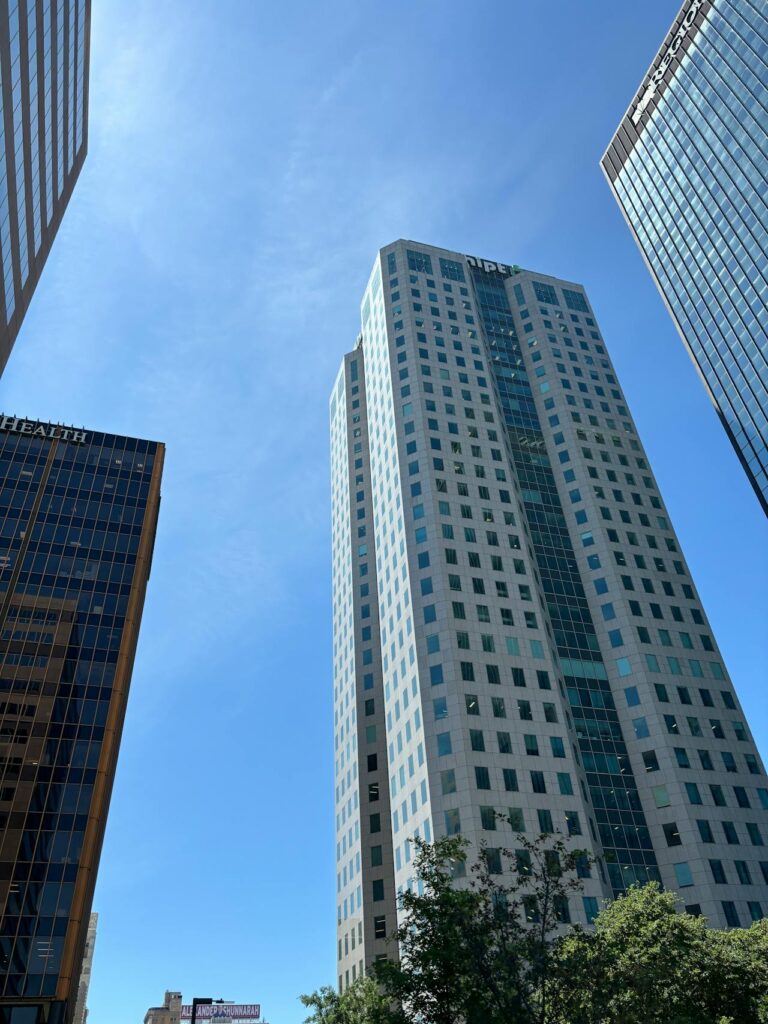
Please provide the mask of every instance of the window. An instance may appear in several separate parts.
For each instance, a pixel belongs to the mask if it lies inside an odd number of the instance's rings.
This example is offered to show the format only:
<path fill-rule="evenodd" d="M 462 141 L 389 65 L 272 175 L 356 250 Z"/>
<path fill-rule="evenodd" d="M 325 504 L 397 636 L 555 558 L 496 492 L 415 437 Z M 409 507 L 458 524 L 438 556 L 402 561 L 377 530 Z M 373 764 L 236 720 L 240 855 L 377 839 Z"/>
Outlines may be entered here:
<path fill-rule="evenodd" d="M 443 719 L 448 717 L 447 698 L 443 697 L 433 700 L 433 713 L 435 720 Z"/>
<path fill-rule="evenodd" d="M 523 809 L 514 807 L 508 809 L 508 817 L 509 823 L 512 829 L 517 832 L 524 832 L 525 829 Z"/>
<path fill-rule="evenodd" d="M 680 767 L 688 769 L 691 767 L 690 761 L 686 748 L 676 748 L 674 750 L 678 765 Z"/>
<path fill-rule="evenodd" d="M 680 888 L 693 885 L 692 873 L 687 862 L 673 864 L 677 884 Z"/>
<path fill-rule="evenodd" d="M 539 825 L 539 831 L 542 833 L 549 834 L 554 831 L 551 811 L 544 809 L 539 809 L 537 813 Z"/>
<path fill-rule="evenodd" d="M 566 772 L 558 772 L 557 775 L 558 785 L 561 795 L 573 795 L 573 787 L 570 774 Z"/>
<path fill-rule="evenodd" d="M 457 789 L 454 768 L 440 772 L 441 784 L 441 789 L 442 795 L 449 795 L 457 792 Z"/>
<path fill-rule="evenodd" d="M 714 835 L 709 821 L 701 819 L 697 819 L 697 825 L 702 842 L 708 844 L 714 844 Z"/>
<path fill-rule="evenodd" d="M 406 249 L 408 269 L 412 271 L 424 273 L 431 276 L 433 272 L 431 258 L 428 254 Z"/>
<path fill-rule="evenodd" d="M 501 855 L 501 851 L 497 848 L 489 848 L 482 850 L 482 855 L 485 859 L 489 874 L 503 874 L 503 869 Z"/>
<path fill-rule="evenodd" d="M 682 845 L 682 840 L 678 829 L 676 823 L 673 822 L 662 825 L 663 831 L 667 845 L 671 847 L 674 846 Z"/>
<path fill-rule="evenodd" d="M 598 901 L 596 897 L 583 896 L 582 899 L 585 916 L 588 924 L 593 924 L 599 911 Z"/>
<path fill-rule="evenodd" d="M 656 808 L 662 808 L 670 806 L 670 800 L 666 786 L 662 785 L 661 786 L 653 787 L 652 792 Z"/>
<path fill-rule="evenodd" d="M 657 756 L 655 751 L 651 750 L 642 752 L 642 757 L 645 768 L 647 772 L 660 770 Z"/>
<path fill-rule="evenodd" d="M 559 301 L 555 289 L 551 286 L 539 281 L 532 281 L 536 298 L 539 302 L 549 305 L 559 305 Z"/>
<path fill-rule="evenodd" d="M 731 927 L 737 928 L 741 927 L 740 919 L 734 902 L 730 901 L 722 901 L 722 906 L 727 925 Z"/>
<path fill-rule="evenodd" d="M 578 813 L 575 811 L 566 811 L 565 816 L 567 831 L 569 836 L 574 836 L 583 834 Z"/>
<path fill-rule="evenodd" d="M 496 813 L 494 807 L 480 806 L 481 826 L 483 830 L 496 830 Z"/>
<path fill-rule="evenodd" d="M 739 880 L 741 884 L 749 885 L 752 884 L 752 880 L 748 865 L 745 861 L 737 860 L 734 863 Z"/>
<path fill-rule="evenodd" d="M 491 702 L 492 706 L 493 716 L 499 718 L 506 718 L 506 711 L 504 698 L 497 697 L 493 697 Z"/>
<path fill-rule="evenodd" d="M 710 859 L 709 864 L 713 879 L 716 884 L 727 884 L 727 881 L 724 867 L 722 861 L 715 859 Z"/>
<path fill-rule="evenodd" d="M 645 716 L 632 719 L 632 723 L 636 738 L 646 738 L 651 734 Z"/>
<path fill-rule="evenodd" d="M 752 845 L 759 846 L 764 845 L 761 832 L 757 823 L 747 822 L 746 825 L 747 831 Z"/>
<path fill-rule="evenodd" d="M 517 702 L 519 715 L 520 719 L 529 721 L 533 719 L 533 717 L 530 700 L 518 700 Z"/>
<path fill-rule="evenodd" d="M 534 793 L 546 793 L 546 787 L 544 773 L 540 771 L 532 771 L 530 772 L 532 788 Z"/>
<path fill-rule="evenodd" d="M 476 766 L 474 770 L 475 771 L 476 787 L 479 790 L 490 790 L 491 786 L 489 769 L 485 767 Z"/>
<path fill-rule="evenodd" d="M 686 790 L 689 801 L 692 805 L 699 805 L 703 803 L 698 786 L 696 783 L 687 782 L 685 785 Z"/>
<path fill-rule="evenodd" d="M 445 812 L 444 816 L 446 835 L 454 835 L 460 833 L 461 829 L 460 817 L 460 813 L 458 809 L 453 809 Z"/>
<path fill-rule="evenodd" d="M 372 896 L 374 902 L 383 901 L 384 899 L 384 880 L 373 880 L 372 885 Z"/>
<path fill-rule="evenodd" d="M 485 750 L 484 738 L 482 730 L 476 730 L 470 730 L 470 743 L 472 751 L 484 752 Z"/>

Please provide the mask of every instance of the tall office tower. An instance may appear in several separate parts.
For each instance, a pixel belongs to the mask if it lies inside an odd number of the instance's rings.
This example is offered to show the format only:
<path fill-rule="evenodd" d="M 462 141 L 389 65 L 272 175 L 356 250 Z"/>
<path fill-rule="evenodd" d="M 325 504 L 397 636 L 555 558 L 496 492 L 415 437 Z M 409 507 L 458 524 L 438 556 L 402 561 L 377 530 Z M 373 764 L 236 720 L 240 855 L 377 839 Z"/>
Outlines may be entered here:
<path fill-rule="evenodd" d="M 74 1013 L 98 865 L 115 770 L 156 527 L 164 448 L 161 444 L 0 415 L 0 843 L 0 1024 L 70 1024 Z"/>
<path fill-rule="evenodd" d="M 601 162 L 605 174 L 687 348 L 766 513 L 768 509 L 768 268 L 764 247 L 768 229 L 768 202 L 765 192 L 765 168 L 768 163 L 768 76 L 765 69 L 768 46 L 768 10 L 761 0 L 686 0 Z"/>
<path fill-rule="evenodd" d="M 87 153 L 89 37 L 90 33 L 90 0 L 8 0 L 0 5 L 0 79 L 2 102 L 0 127 L 0 374 L 4 369 Z"/>
<path fill-rule="evenodd" d="M 514 845 L 514 832 L 560 832 L 596 858 L 581 896 L 562 915 L 588 923 L 603 898 L 622 892 L 631 882 L 659 879 L 715 925 L 744 925 L 768 911 L 768 782 L 639 439 L 589 302 L 581 285 L 424 245 L 400 240 L 380 251 L 363 298 L 361 337 L 344 361 L 331 395 L 335 740 L 339 983 L 342 988 L 386 950 L 396 919 L 396 893 L 414 883 L 412 840 L 461 832 L 476 845 L 485 839 L 494 871 L 500 868 L 498 849 Z M 511 815 L 515 828 L 500 823 L 495 811 Z"/>
<path fill-rule="evenodd" d="M 88 1015 L 87 999 L 90 984 L 98 921 L 98 914 L 92 913 L 90 917 L 84 955 L 81 970 L 74 1015 L 73 1024 L 86 1024 Z"/>

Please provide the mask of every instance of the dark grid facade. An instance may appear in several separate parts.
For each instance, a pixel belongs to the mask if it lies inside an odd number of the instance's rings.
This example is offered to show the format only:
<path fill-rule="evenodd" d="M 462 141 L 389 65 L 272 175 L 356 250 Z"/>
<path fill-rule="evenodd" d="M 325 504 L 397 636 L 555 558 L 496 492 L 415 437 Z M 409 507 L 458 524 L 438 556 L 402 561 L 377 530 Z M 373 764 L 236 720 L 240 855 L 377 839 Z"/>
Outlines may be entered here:
<path fill-rule="evenodd" d="M 0 121 L 0 373 L 4 369 L 87 153 L 88 88 L 90 0 L 0 0 L 0 92 L 3 100 Z"/>
<path fill-rule="evenodd" d="M 768 197 L 765 186 L 765 169 L 768 162 L 768 10 L 763 0 L 687 0 L 601 162 L 606 176 L 764 510 L 768 513 L 768 264 L 764 243 L 768 232 Z"/>
<path fill-rule="evenodd" d="M 0 1024 L 69 1024 L 75 1005 L 98 864 L 115 768 L 157 519 L 164 446 L 152 442 L 64 428 L 0 416 L 0 825 Z"/>

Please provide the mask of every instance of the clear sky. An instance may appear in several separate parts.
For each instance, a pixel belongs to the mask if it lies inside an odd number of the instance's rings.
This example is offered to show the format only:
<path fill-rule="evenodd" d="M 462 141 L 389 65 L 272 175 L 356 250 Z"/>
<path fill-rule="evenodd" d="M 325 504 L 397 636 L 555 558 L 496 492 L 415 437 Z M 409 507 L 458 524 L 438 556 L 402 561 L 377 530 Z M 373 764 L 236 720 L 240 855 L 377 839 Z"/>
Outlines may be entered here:
<path fill-rule="evenodd" d="M 304 1018 L 296 996 L 335 979 L 335 907 L 327 398 L 342 354 L 353 346 L 359 326 L 359 301 L 377 248 L 399 237 L 412 238 L 585 283 L 709 615 L 763 752 L 768 753 L 765 520 L 607 187 L 597 163 L 679 6 L 676 0 L 464 0 L 332 0 L 273 3 L 255 0 L 96 0 L 93 11 L 90 154 L 1 386 L 3 411 L 162 440 L 168 445 L 159 533 L 94 907 L 100 914 L 90 1000 L 92 1024 L 138 1024 L 166 990 L 262 1003 L 271 1024 L 296 1024 Z"/>

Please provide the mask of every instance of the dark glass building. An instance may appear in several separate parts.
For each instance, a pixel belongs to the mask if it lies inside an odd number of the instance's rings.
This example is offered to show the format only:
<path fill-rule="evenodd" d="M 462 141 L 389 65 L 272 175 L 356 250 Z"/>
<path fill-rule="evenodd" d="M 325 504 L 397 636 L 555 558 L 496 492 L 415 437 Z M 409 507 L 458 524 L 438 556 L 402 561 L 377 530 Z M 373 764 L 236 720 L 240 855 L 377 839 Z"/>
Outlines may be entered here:
<path fill-rule="evenodd" d="M 768 261 L 765 244 L 768 233 L 768 194 L 765 181 L 768 162 L 768 9 L 762 0 L 686 0 L 601 162 L 603 170 L 762 505 L 768 514 Z"/>
<path fill-rule="evenodd" d="M 4 369 L 87 153 L 87 136 L 90 0 L 8 0 L 0 5 L 0 80 L 2 103 L 0 126 L 0 373 Z"/>
<path fill-rule="evenodd" d="M 97 870 L 116 763 L 156 526 L 164 447 L 156 443 L 0 415 L 0 843 L 0 1024 L 70 1024 L 75 1006 Z"/>

